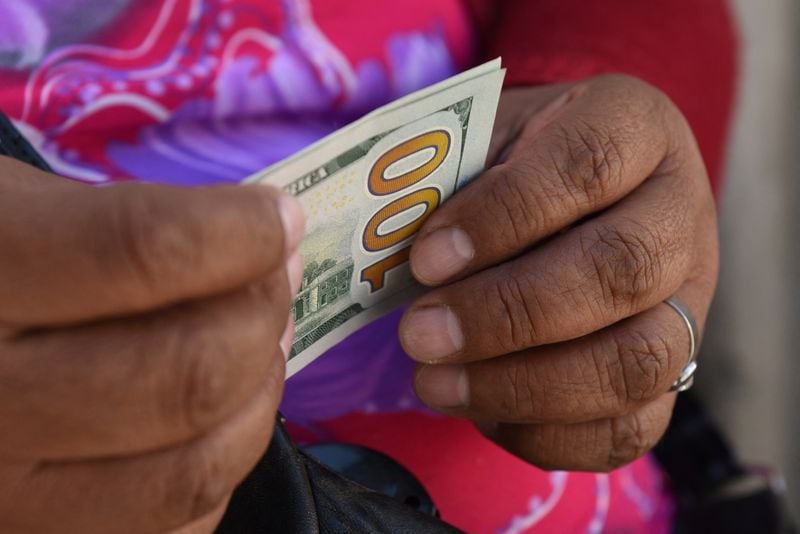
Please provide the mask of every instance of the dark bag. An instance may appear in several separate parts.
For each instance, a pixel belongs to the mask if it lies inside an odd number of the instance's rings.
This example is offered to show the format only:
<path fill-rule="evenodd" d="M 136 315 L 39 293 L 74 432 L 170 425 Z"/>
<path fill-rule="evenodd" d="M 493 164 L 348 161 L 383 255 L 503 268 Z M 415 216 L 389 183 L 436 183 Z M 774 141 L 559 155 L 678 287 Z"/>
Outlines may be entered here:
<path fill-rule="evenodd" d="M 786 506 L 785 489 L 782 478 L 776 471 L 762 468 L 748 468 L 741 463 L 718 427 L 691 391 L 678 396 L 669 429 L 654 451 L 657 458 L 667 473 L 678 504 L 673 530 L 674 534 L 795 534 L 797 530 Z"/>
<path fill-rule="evenodd" d="M 221 534 L 311 533 L 432 533 L 451 533 L 459 531 L 428 514 L 424 514 L 399 500 L 366 488 L 342 476 L 294 446 L 282 425 L 278 423 L 268 452 L 236 492 L 217 532 Z M 714 423 L 707 415 L 699 402 L 690 392 L 679 394 L 670 428 L 654 452 L 667 473 L 678 504 L 673 532 L 677 534 L 791 534 L 797 532 L 786 509 L 780 485 L 770 473 L 743 467 Z M 399 477 L 376 453 L 366 464 L 378 475 Z M 364 481 L 363 470 L 358 479 Z"/>
<path fill-rule="evenodd" d="M 459 531 L 434 517 L 417 511 L 411 506 L 346 479 L 296 447 L 291 441 L 282 424 L 278 422 L 268 451 L 245 481 L 236 491 L 217 531 L 218 534 L 245 534 L 290 533 L 294 534 L 345 533 L 451 534 Z"/>

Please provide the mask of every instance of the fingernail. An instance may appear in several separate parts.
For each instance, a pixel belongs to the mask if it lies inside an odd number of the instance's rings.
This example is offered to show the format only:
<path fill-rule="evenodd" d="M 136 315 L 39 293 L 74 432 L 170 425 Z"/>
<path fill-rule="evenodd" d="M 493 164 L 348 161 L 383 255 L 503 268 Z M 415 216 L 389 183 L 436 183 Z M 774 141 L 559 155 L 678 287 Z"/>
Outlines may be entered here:
<path fill-rule="evenodd" d="M 288 361 L 291 348 L 294 336 L 295 330 L 295 325 L 294 321 L 291 317 L 288 323 L 279 343 L 284 355 L 284 358 Z"/>
<path fill-rule="evenodd" d="M 458 351 L 463 347 L 464 339 L 459 320 L 451 310 L 444 306 L 436 306 L 434 307 L 420 308 L 410 312 L 401 324 L 401 336 L 404 348 L 412 358 L 427 363 L 436 362 Z"/>
<path fill-rule="evenodd" d="M 292 297 L 296 296 L 301 286 L 303 274 L 303 259 L 296 251 L 289 259 L 287 262 L 287 273 Z"/>
<path fill-rule="evenodd" d="M 304 235 L 305 223 L 305 216 L 302 206 L 298 200 L 289 194 L 282 194 L 278 200 L 278 208 L 285 235 L 286 249 L 293 252 L 300 244 Z"/>
<path fill-rule="evenodd" d="M 469 389 L 467 373 L 463 365 L 428 365 L 418 371 L 415 381 L 415 387 L 417 394 L 424 403 L 435 408 L 453 408 L 467 406 L 469 401 Z"/>
<path fill-rule="evenodd" d="M 465 268 L 473 258 L 475 254 L 475 250 L 471 240 L 467 233 L 460 229 L 451 227 L 438 230 L 420 240 L 416 245 L 412 262 L 412 268 L 415 276 L 424 283 L 435 284 L 446 280 L 457 274 Z"/>

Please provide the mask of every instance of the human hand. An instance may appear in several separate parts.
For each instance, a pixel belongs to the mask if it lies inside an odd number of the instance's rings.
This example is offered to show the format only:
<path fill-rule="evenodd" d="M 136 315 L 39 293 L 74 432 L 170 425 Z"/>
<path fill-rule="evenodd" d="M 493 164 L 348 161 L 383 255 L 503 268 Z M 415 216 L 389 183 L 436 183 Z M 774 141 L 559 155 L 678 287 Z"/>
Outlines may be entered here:
<path fill-rule="evenodd" d="M 294 201 L 275 190 L 259 186 L 183 189 L 131 183 L 96 189 L 57 178 L 6 158 L 0 160 L 0 436 L 0 532 L 193 532 L 213 530 L 232 491 L 261 457 L 269 442 L 283 385 L 285 360 L 279 344 L 291 341 L 291 325 L 287 328 L 292 290 L 296 291 L 303 267 L 295 250 L 303 234 L 303 215 Z"/>
<path fill-rule="evenodd" d="M 701 156 L 686 121 L 667 97 L 645 83 L 623 76 L 603 76 L 574 84 L 510 90 L 503 94 L 489 158 L 502 160 L 447 202 L 427 220 L 411 250 L 412 271 L 422 283 L 438 287 L 416 301 L 405 314 L 400 327 L 401 342 L 410 356 L 421 363 L 415 377 L 415 389 L 422 400 L 438 410 L 476 420 L 499 444 L 541 468 L 608 471 L 641 456 L 659 440 L 669 421 L 676 394 L 667 392 L 688 361 L 689 335 L 681 317 L 662 301 L 675 295 L 692 310 L 701 332 L 717 280 L 718 252 L 715 207 Z"/>

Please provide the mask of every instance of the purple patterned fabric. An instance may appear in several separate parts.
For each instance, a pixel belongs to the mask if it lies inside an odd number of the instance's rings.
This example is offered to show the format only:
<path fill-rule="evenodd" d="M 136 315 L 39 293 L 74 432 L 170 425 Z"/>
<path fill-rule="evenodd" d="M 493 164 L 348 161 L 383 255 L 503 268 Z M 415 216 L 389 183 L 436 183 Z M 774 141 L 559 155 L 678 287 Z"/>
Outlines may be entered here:
<path fill-rule="evenodd" d="M 245 5 L 220 0 L 161 0 L 152 28 L 134 54 L 96 45 L 72 44 L 113 20 L 130 1 L 124 0 L 31 0 L 23 3 L 0 3 L 0 59 L 7 68 L 24 69 L 38 63 L 27 82 L 25 107 L 18 121 L 58 171 L 96 184 L 122 176 L 146 181 L 185 186 L 240 182 L 246 176 L 286 157 L 380 105 L 448 77 L 458 72 L 441 21 L 429 26 L 382 36 L 381 55 L 352 60 L 342 53 L 316 23 L 308 0 L 286 0 L 272 4 L 283 23 L 253 28 Z M 283 410 L 296 421 L 308 425 L 356 410 L 395 410 L 420 406 L 410 387 L 412 365 L 396 342 L 397 313 L 369 327 L 369 334 L 357 333 L 288 382 Z M 108 130 L 107 125 L 93 126 L 106 112 L 144 114 L 150 118 L 133 130 L 137 132 L 134 141 L 125 135 L 97 136 L 88 144 L 86 129 Z M 165 28 L 177 16 L 187 17 L 179 36 L 169 35 Z M 89 8 L 95 16 L 72 20 Z M 40 88 L 38 98 L 26 97 Z M 245 53 L 241 42 L 254 48 Z"/>
<path fill-rule="evenodd" d="M 366 0 L 0 0 L 0 105 L 61 175 L 96 184 L 129 179 L 186 186 L 239 182 L 248 175 L 282 159 L 380 105 L 457 73 L 471 62 L 472 30 L 461 0 L 406 0 L 397 3 Z M 358 331 L 287 382 L 282 409 L 296 429 L 310 439 L 329 439 L 369 446 L 397 458 L 423 481 L 447 520 L 470 532 L 521 532 L 529 530 L 595 532 L 621 525 L 658 525 L 665 532 L 669 510 L 657 468 L 647 458 L 610 475 L 544 473 L 501 450 L 464 421 L 432 414 L 421 405 L 410 387 L 414 364 L 404 355 L 396 337 L 400 310 Z"/>

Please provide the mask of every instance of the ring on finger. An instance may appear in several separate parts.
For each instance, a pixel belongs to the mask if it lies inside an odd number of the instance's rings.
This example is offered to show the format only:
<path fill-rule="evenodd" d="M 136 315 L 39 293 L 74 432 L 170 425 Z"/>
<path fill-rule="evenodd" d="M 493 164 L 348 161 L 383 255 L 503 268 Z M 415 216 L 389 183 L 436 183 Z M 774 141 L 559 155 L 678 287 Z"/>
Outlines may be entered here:
<path fill-rule="evenodd" d="M 681 300 L 674 296 L 663 301 L 680 315 L 686 326 L 688 331 L 690 344 L 688 361 L 678 378 L 671 386 L 669 392 L 682 392 L 687 390 L 692 387 L 695 373 L 698 367 L 696 357 L 699 344 L 699 334 L 696 322 L 693 315 L 686 305 Z"/>

